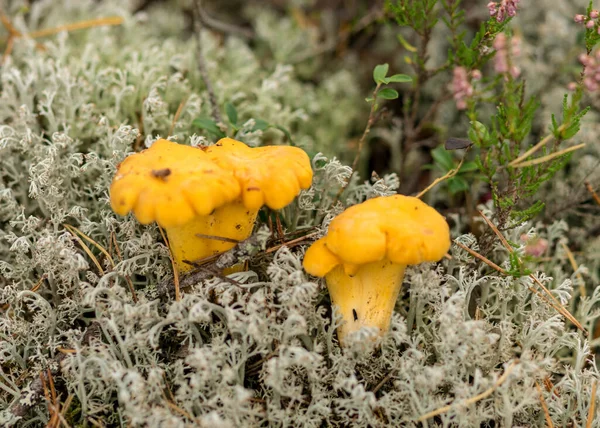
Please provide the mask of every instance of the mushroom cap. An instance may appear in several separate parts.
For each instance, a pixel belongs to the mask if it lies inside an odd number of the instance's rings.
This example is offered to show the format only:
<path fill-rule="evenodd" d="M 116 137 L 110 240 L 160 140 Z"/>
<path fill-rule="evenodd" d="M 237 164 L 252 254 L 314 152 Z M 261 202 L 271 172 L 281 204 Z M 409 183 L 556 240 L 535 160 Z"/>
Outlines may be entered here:
<path fill-rule="evenodd" d="M 155 221 L 161 226 L 167 228 L 183 225 L 198 215 L 208 215 L 215 209 L 236 199 L 240 194 L 240 187 L 238 182 L 230 171 L 221 168 L 210 160 L 209 156 L 200 149 L 162 139 L 157 141 L 149 148 L 126 158 L 119 166 L 110 188 L 111 207 L 118 215 L 125 215 L 132 210 L 140 223 L 147 224 Z"/>
<path fill-rule="evenodd" d="M 307 250 L 304 260 L 304 267 L 307 272 L 316 276 L 324 276 L 339 264 L 343 264 L 345 272 L 353 275 L 361 265 L 386 259 L 398 264 L 409 265 L 437 261 L 443 257 L 450 247 L 450 236 L 448 224 L 442 215 L 416 197 L 395 195 L 384 197 L 377 197 L 351 207 L 336 217 L 330 224 L 327 235 L 317 241 Z"/>
<path fill-rule="evenodd" d="M 206 154 L 222 168 L 232 171 L 241 186 L 242 201 L 247 209 L 257 210 L 265 204 L 275 210 L 280 209 L 292 202 L 302 189 L 311 187 L 313 174 L 309 157 L 304 151 L 297 147 L 283 146 L 270 146 L 251 148 L 241 142 L 228 138 L 222 138 L 214 145 L 203 148 Z"/>

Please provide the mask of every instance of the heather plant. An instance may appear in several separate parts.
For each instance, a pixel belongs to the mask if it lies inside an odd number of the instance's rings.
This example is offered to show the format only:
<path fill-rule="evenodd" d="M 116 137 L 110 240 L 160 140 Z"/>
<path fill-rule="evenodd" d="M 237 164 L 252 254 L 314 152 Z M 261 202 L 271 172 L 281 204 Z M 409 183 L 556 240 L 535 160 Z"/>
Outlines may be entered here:
<path fill-rule="evenodd" d="M 4 53 L 0 78 L 0 426 L 440 426 L 596 426 L 598 323 L 600 271 L 600 156 L 596 78 L 597 4 L 498 0 L 487 4 L 455 0 L 391 0 L 358 18 L 370 17 L 383 57 L 359 70 L 370 78 L 362 88 L 356 59 L 319 45 L 319 28 L 297 14 L 313 2 L 297 2 L 291 15 L 251 4 L 239 11 L 247 27 L 211 19 L 202 2 L 162 1 L 135 13 L 135 2 L 51 1 L 26 2 L 17 0 L 1 3 Z M 312 186 L 280 212 L 260 211 L 254 235 L 208 264 L 178 277 L 167 244 L 158 225 L 141 226 L 132 215 L 120 218 L 109 209 L 109 186 L 120 161 L 163 138 L 194 146 L 211 144 L 224 135 L 253 146 L 289 143 L 310 154 L 314 177 Z M 364 328 L 343 348 L 335 332 L 341 321 L 322 281 L 305 273 L 301 264 L 308 244 L 325 234 L 332 219 L 344 209 L 374 197 L 399 193 L 418 194 L 447 217 L 455 244 L 442 262 L 408 267 L 388 332 L 378 341 Z M 377 140 L 390 147 L 389 165 L 377 174 L 368 170 Z M 225 276 L 218 272 L 242 262 L 248 269 Z"/>

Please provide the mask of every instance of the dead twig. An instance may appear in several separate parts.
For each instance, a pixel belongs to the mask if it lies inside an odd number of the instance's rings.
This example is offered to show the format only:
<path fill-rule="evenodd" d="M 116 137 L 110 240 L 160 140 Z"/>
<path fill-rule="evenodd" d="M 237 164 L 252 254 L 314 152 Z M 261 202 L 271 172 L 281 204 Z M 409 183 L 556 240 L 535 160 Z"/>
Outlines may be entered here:
<path fill-rule="evenodd" d="M 443 176 L 436 179 L 427 187 L 418 194 L 415 196 L 420 199 L 421 198 L 430 190 L 438 184 L 446 180 L 455 176 L 461 168 L 465 158 L 463 157 L 460 161 L 457 167 L 449 171 Z"/>
<path fill-rule="evenodd" d="M 203 25 L 213 30 L 217 31 L 221 33 L 230 34 L 249 40 L 254 39 L 255 35 L 253 31 L 230 23 L 226 23 L 222 21 L 216 19 L 207 14 L 204 8 L 200 7 L 198 11 L 200 20 L 201 20 Z"/>
<path fill-rule="evenodd" d="M 197 39 L 197 58 L 199 70 L 207 91 L 210 105 L 211 105 L 212 117 L 214 121 L 218 123 L 222 121 L 221 115 L 219 109 L 216 96 L 211 82 L 209 78 L 208 71 L 206 67 L 205 59 L 203 54 L 202 29 L 202 4 L 201 0 L 193 0 L 194 12 L 194 28 Z"/>
<path fill-rule="evenodd" d="M 376 99 L 382 83 L 378 83 L 372 94 L 373 101 L 372 102 L 367 124 L 359 141 L 357 149 L 351 168 L 352 169 L 351 173 L 343 187 L 339 190 L 331 205 L 331 206 L 335 206 L 343 193 L 349 186 L 358 166 L 363 147 L 370 132 L 371 128 L 376 121 L 378 115 L 376 114 L 378 105 Z"/>
<path fill-rule="evenodd" d="M 556 298 L 535 276 L 533 273 L 528 275 L 532 280 L 533 282 L 537 284 L 551 301 L 554 308 L 561 314 L 575 325 L 579 329 L 587 335 L 590 335 L 581 324 Z M 509 253 L 514 254 L 514 250 L 498 229 L 483 212 L 479 211 L 480 215 L 500 240 Z M 519 263 L 522 261 L 517 257 Z M 529 290 L 532 290 L 531 286 Z"/>
<path fill-rule="evenodd" d="M 554 303 L 543 294 L 531 286 L 528 286 L 529 290 L 536 295 L 543 301 L 565 317 L 573 322 L 573 320 L 577 323 L 584 332 L 583 328 L 579 322 L 559 303 L 557 304 Z M 482 261 L 495 270 L 500 273 L 506 275 L 510 275 L 507 271 L 497 265 L 482 255 L 469 248 L 463 244 L 455 240 L 453 242 L 458 246 L 467 252 L 474 257 Z M 533 277 L 536 282 L 537 278 Z"/>
<path fill-rule="evenodd" d="M 447 412 L 454 407 L 465 407 L 475 403 L 489 396 L 499 387 L 503 384 L 512 372 L 519 360 L 515 360 L 507 367 L 503 375 L 499 377 L 493 386 L 487 390 L 475 396 L 461 402 L 445 406 L 430 412 L 416 419 L 417 422 L 423 422 L 429 419 L 439 415 Z"/>
<path fill-rule="evenodd" d="M 290 241 L 286 242 L 267 249 L 264 254 L 268 254 L 276 251 L 285 246 L 287 247 L 291 247 L 299 244 L 313 237 L 318 235 L 320 232 L 315 232 L 308 234 Z"/>

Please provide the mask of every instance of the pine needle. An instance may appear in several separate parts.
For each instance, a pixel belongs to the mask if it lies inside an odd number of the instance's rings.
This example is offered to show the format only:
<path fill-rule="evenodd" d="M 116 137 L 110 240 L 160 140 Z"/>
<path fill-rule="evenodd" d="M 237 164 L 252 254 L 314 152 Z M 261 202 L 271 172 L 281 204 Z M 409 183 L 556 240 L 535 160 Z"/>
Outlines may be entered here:
<path fill-rule="evenodd" d="M 587 419 L 586 424 L 586 428 L 592 428 L 593 421 L 595 416 L 596 396 L 597 388 L 597 384 L 596 380 L 594 380 L 592 386 L 592 388 L 590 400 L 590 405 Z"/>
<path fill-rule="evenodd" d="M 105 248 L 94 240 L 86 235 L 82 231 L 75 227 L 71 225 L 67 224 L 62 225 L 67 229 L 73 234 L 77 234 L 100 250 L 107 258 L 109 260 L 111 267 L 115 266 L 114 262 L 111 256 Z"/>
<path fill-rule="evenodd" d="M 536 380 L 535 384 L 538 391 L 542 408 L 544 412 L 545 417 L 547 426 L 549 428 L 554 428 L 554 426 L 552 420 L 550 416 L 549 411 L 540 386 L 538 382 Z"/>
<path fill-rule="evenodd" d="M 24 35 L 27 37 L 34 38 L 40 38 L 59 33 L 63 31 L 71 31 L 85 29 L 102 26 L 115 26 L 123 23 L 123 17 L 113 16 L 111 17 L 100 18 L 89 20 L 87 20 L 55 27 L 51 28 L 33 31 Z"/>
<path fill-rule="evenodd" d="M 83 241 L 74 230 L 70 229 L 67 224 L 63 224 L 63 225 L 72 235 L 78 242 L 83 250 L 90 258 L 96 266 L 101 276 L 105 273 L 101 265 L 97 259 L 86 244 Z"/>

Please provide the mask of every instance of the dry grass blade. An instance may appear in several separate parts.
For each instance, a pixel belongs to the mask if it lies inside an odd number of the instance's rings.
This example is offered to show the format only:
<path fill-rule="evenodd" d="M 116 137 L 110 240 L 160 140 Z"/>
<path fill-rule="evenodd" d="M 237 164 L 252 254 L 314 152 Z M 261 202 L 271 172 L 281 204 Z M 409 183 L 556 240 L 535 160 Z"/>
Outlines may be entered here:
<path fill-rule="evenodd" d="M 183 99 L 179 105 L 177 110 L 173 118 L 169 131 L 168 135 L 173 135 L 173 133 L 176 123 L 178 120 L 188 99 L 188 97 L 187 97 Z"/>
<path fill-rule="evenodd" d="M 180 292 L 179 274 L 177 266 L 175 262 L 171 248 L 162 228 L 159 226 L 159 230 L 164 241 L 169 251 L 169 255 L 173 270 L 174 280 L 175 294 L 175 298 L 177 302 L 181 299 Z"/>
<path fill-rule="evenodd" d="M 104 271 L 102 267 L 97 259 L 86 244 L 85 243 L 78 235 L 75 231 L 71 230 L 65 223 L 65 228 L 71 233 L 73 237 L 77 240 L 81 247 L 84 251 L 90 258 L 96 266 L 100 274 L 100 275 L 104 275 Z"/>
<path fill-rule="evenodd" d="M 110 263 L 113 269 L 115 265 L 113 260 L 108 251 L 102 246 L 94 240 L 86 235 L 80 230 L 74 226 L 67 224 L 62 225 L 67 229 L 73 234 L 77 234 L 85 240 L 93 245 L 106 256 Z"/>
<path fill-rule="evenodd" d="M 560 242 L 568 258 L 574 272 L 576 272 L 576 276 L 579 282 L 579 288 L 581 296 L 586 296 L 586 292 L 585 283 L 584 279 L 581 273 L 577 272 L 578 269 L 578 265 L 575 259 L 573 254 L 564 242 Z"/>
<path fill-rule="evenodd" d="M 540 281 L 532 274 L 527 275 L 532 279 L 532 281 L 538 285 L 552 302 L 551 306 L 571 322 L 579 329 L 587 335 L 588 333 L 578 320 L 572 315 Z M 492 221 L 479 210 L 479 214 L 498 237 L 509 253 L 513 254 L 514 250 L 495 225 L 491 222 Z M 533 290 L 531 286 L 529 290 Z"/>
<path fill-rule="evenodd" d="M 47 277 L 47 274 L 43 274 L 41 278 L 38 281 L 30 290 L 34 292 L 37 292 L 41 287 L 44 281 Z"/>
<path fill-rule="evenodd" d="M 539 394 L 540 400 L 545 417 L 547 426 L 549 428 L 554 428 L 554 426 L 552 420 L 550 416 L 546 402 L 544 398 L 542 390 L 538 382 L 536 380 L 535 384 Z"/>
<path fill-rule="evenodd" d="M 514 168 L 519 168 L 526 167 L 539 164 L 544 163 L 558 157 L 563 155 L 580 149 L 586 146 L 586 144 L 582 143 L 551 154 L 534 159 L 527 161 L 519 163 L 513 163 L 509 164 Z"/>
<path fill-rule="evenodd" d="M 460 161 L 457 167 L 449 171 L 443 176 L 436 179 L 427 187 L 419 193 L 415 196 L 420 199 L 421 198 L 430 190 L 438 184 L 456 175 L 462 166 L 462 165 L 464 161 L 464 156 Z"/>
<path fill-rule="evenodd" d="M 596 193 L 591 184 L 587 181 L 583 184 L 585 184 L 586 188 L 591 194 L 593 198 L 598 205 L 600 205 L 600 196 Z"/>
<path fill-rule="evenodd" d="M 447 412 L 453 408 L 453 407 L 466 406 L 473 404 L 489 396 L 499 387 L 503 384 L 512 372 L 519 360 L 515 360 L 508 366 L 502 376 L 500 376 L 493 386 L 487 390 L 481 393 L 462 402 L 449 405 L 440 408 L 423 415 L 416 420 L 418 422 L 423 422 L 431 418 Z"/>
<path fill-rule="evenodd" d="M 513 168 L 515 165 L 520 163 L 536 152 L 547 144 L 553 139 L 553 135 L 546 135 L 543 139 L 522 155 L 518 157 L 508 164 Z M 559 133 L 564 129 L 564 125 L 561 125 L 558 129 Z"/>
<path fill-rule="evenodd" d="M 27 33 L 26 36 L 32 38 L 39 38 L 59 33 L 63 31 L 71 31 L 96 27 L 103 26 L 115 26 L 123 23 L 123 17 L 114 16 L 113 17 L 109 17 L 87 20 L 51 28 L 39 30 Z"/>
<path fill-rule="evenodd" d="M 592 428 L 595 415 L 596 398 L 597 388 L 597 383 L 594 379 L 592 386 L 592 388 L 590 400 L 590 405 L 588 413 L 588 415 L 586 423 L 586 428 Z"/>

